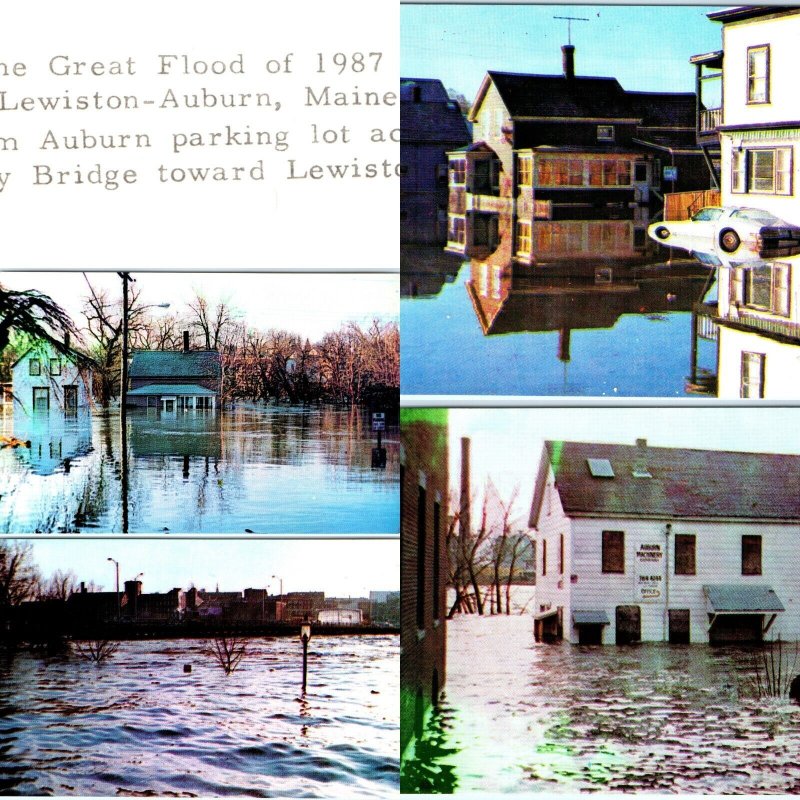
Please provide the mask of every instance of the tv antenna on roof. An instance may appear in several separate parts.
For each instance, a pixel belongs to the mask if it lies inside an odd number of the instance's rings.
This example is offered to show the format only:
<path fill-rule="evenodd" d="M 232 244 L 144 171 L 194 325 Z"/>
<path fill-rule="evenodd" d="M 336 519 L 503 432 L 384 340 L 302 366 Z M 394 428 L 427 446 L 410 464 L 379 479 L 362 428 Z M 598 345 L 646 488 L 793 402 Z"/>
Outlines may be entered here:
<path fill-rule="evenodd" d="M 571 21 L 591 21 L 587 18 L 581 18 L 566 16 L 554 16 L 553 19 L 568 20 L 568 44 L 571 45 Z"/>

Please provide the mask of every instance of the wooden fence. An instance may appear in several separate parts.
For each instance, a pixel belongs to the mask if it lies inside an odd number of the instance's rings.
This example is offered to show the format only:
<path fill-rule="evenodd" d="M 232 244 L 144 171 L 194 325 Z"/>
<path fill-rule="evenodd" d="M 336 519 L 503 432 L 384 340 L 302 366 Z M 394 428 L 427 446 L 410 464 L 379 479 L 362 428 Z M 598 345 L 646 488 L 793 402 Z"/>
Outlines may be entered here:
<path fill-rule="evenodd" d="M 683 192 L 679 193 L 665 193 L 664 198 L 664 221 L 672 221 L 687 220 L 702 207 L 709 206 L 718 206 L 722 203 L 720 190 L 710 189 Z"/>

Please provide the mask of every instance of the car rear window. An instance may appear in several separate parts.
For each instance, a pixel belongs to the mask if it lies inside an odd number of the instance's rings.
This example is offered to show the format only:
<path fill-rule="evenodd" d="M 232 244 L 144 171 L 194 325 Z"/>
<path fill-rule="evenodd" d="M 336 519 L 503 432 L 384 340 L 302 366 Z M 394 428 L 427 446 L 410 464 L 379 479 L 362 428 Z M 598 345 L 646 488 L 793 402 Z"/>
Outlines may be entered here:
<path fill-rule="evenodd" d="M 742 208 L 735 211 L 731 214 L 731 218 L 737 218 L 774 225 L 786 225 L 784 221 L 767 211 L 759 209 Z"/>
<path fill-rule="evenodd" d="M 710 221 L 718 219 L 724 211 L 720 208 L 703 208 L 692 217 L 692 221 Z"/>

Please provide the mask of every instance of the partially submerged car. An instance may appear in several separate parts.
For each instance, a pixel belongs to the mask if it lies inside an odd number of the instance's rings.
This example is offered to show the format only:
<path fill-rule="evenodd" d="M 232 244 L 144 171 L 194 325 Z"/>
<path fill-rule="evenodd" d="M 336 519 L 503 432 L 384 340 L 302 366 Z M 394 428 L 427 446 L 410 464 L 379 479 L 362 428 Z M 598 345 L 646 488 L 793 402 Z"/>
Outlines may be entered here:
<path fill-rule="evenodd" d="M 792 225 L 762 209 L 731 207 L 704 207 L 686 221 L 668 221 L 653 223 L 648 228 L 648 235 L 659 243 L 692 251 L 734 253 L 739 257 L 769 258 L 790 256 L 800 254 L 800 227 Z"/>

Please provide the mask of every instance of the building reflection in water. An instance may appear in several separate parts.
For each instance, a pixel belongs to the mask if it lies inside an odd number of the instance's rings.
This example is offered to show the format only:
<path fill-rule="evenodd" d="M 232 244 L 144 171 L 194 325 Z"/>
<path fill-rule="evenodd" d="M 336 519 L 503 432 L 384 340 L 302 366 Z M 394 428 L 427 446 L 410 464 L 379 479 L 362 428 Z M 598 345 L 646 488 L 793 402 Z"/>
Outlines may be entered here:
<path fill-rule="evenodd" d="M 690 311 L 706 293 L 713 280 L 713 270 L 691 258 L 663 260 L 646 239 L 646 220 L 621 219 L 538 220 L 532 228 L 530 240 L 523 242 L 524 256 L 512 251 L 510 237 L 503 237 L 495 251 L 484 258 L 472 258 L 466 288 L 484 336 L 529 332 L 559 332 L 557 359 L 565 363 L 570 362 L 570 343 L 572 330 L 613 328 L 623 314 L 655 315 L 678 311 Z"/>
<path fill-rule="evenodd" d="M 66 413 L 56 407 L 39 411 L 26 411 L 17 401 L 13 405 L 13 437 L 25 444 L 14 448 L 14 454 L 33 474 L 43 476 L 51 475 L 60 469 L 69 474 L 73 460 L 89 453 L 92 449 L 91 424 L 91 413 L 87 408 L 70 413 Z"/>

